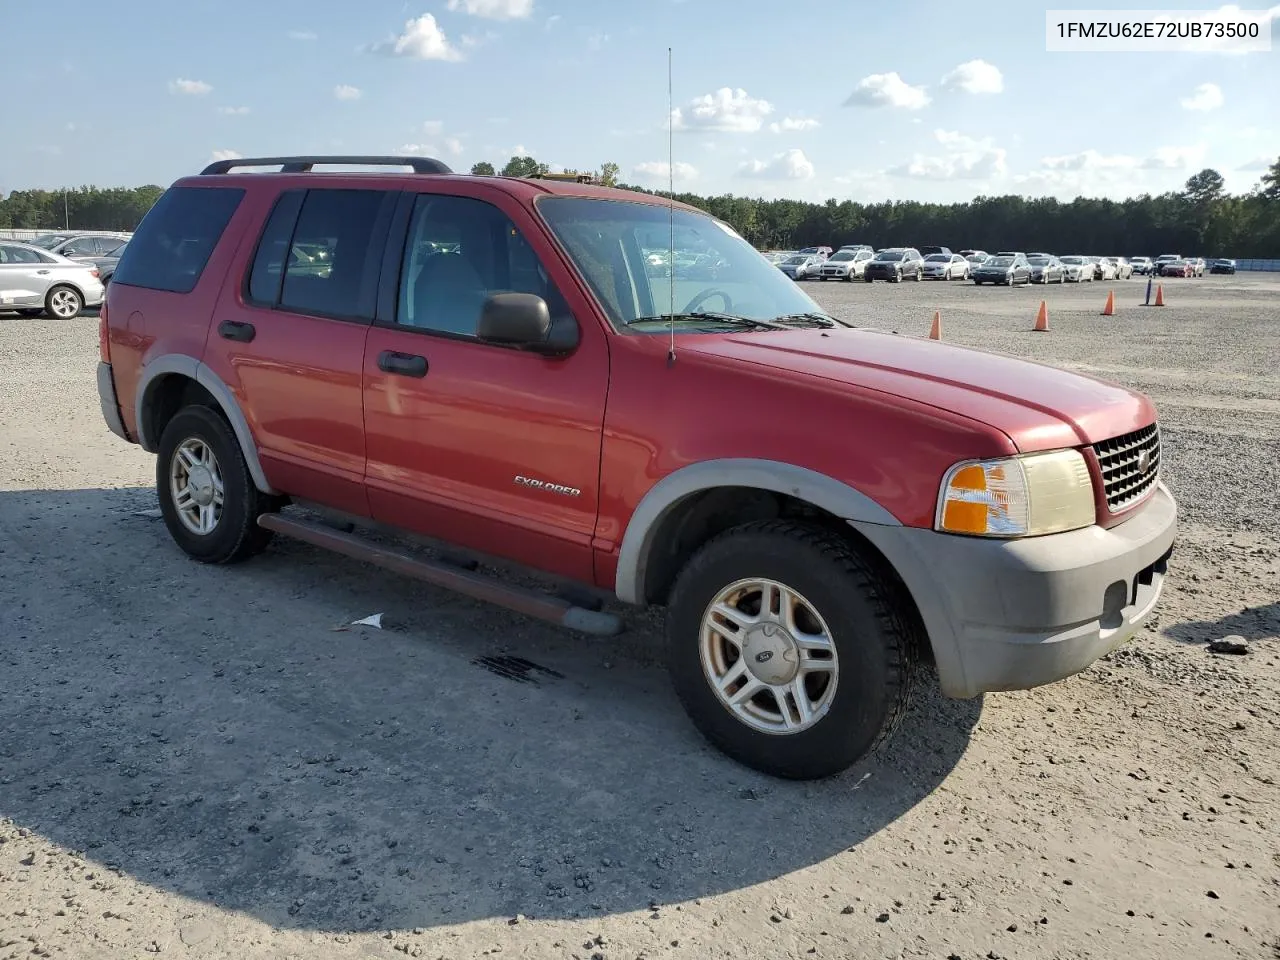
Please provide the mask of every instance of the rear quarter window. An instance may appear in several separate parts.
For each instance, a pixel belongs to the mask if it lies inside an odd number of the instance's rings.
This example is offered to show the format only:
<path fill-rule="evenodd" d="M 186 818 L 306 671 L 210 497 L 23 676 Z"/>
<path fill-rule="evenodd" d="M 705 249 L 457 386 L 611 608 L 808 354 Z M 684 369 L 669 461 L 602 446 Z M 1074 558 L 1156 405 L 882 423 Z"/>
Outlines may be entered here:
<path fill-rule="evenodd" d="M 124 252 L 111 283 L 179 293 L 189 293 L 197 284 L 214 249 L 245 194 L 245 189 L 233 187 L 184 187 L 171 187 L 147 213 Z"/>

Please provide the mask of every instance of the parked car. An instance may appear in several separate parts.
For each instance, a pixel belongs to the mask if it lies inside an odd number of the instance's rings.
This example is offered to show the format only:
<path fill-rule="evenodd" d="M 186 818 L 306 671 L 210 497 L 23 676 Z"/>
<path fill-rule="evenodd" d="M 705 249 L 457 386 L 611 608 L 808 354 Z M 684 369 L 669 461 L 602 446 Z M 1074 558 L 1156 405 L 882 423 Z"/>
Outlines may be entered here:
<path fill-rule="evenodd" d="M 969 259 L 972 263 L 972 258 L 977 257 L 985 258 L 990 255 L 986 251 L 980 250 L 961 250 L 959 254 Z"/>
<path fill-rule="evenodd" d="M 952 251 L 948 247 L 942 246 L 922 246 L 916 248 L 924 258 L 932 255 L 941 254 L 951 255 Z"/>
<path fill-rule="evenodd" d="M 863 277 L 866 282 L 872 282 L 878 279 L 893 282 L 901 282 L 904 278 L 918 281 L 922 279 L 924 268 L 923 257 L 916 248 L 886 248 L 876 253 L 864 269 Z"/>
<path fill-rule="evenodd" d="M 61 321 L 78 317 L 85 307 L 96 307 L 103 302 L 104 289 L 96 266 L 79 262 L 26 243 L 0 241 L 0 310 L 15 310 L 22 316 L 34 317 L 46 314 Z"/>
<path fill-rule="evenodd" d="M 815 254 L 798 253 L 784 260 L 775 266 L 783 273 L 795 281 L 811 279 L 819 275 L 824 258 Z"/>
<path fill-rule="evenodd" d="M 1031 282 L 1032 267 L 1025 255 L 1020 252 L 1002 252 L 991 257 L 979 267 L 970 272 L 975 285 L 981 285 L 986 283 L 1014 285 Z"/>
<path fill-rule="evenodd" d="M 127 241 L 115 249 L 111 255 L 93 258 L 91 262 L 96 266 L 99 271 L 100 280 L 104 287 L 109 284 L 120 258 L 127 247 Z"/>
<path fill-rule="evenodd" d="M 1128 258 L 1132 268 L 1133 275 L 1146 275 L 1152 272 L 1153 262 L 1150 257 L 1142 256 Z"/>
<path fill-rule="evenodd" d="M 874 249 L 871 245 L 863 244 L 848 244 L 840 246 L 839 251 L 865 251 L 874 254 Z"/>
<path fill-rule="evenodd" d="M 1092 282 L 1095 277 L 1095 268 L 1093 263 L 1086 257 L 1082 255 L 1067 255 L 1059 258 L 1066 271 L 1066 281 L 1075 283 L 1082 282 Z"/>
<path fill-rule="evenodd" d="M 1085 259 L 1093 268 L 1093 279 L 1098 280 L 1111 280 L 1115 279 L 1115 266 L 1101 256 L 1086 256 Z"/>
<path fill-rule="evenodd" d="M 1160 266 L 1160 276 L 1178 277 L 1189 278 L 1194 276 L 1194 266 L 1189 260 L 1181 259 L 1164 261 Z"/>
<path fill-rule="evenodd" d="M 798 253 L 803 254 L 814 255 L 825 259 L 830 256 L 833 251 L 830 246 L 812 246 L 801 248 Z"/>
<path fill-rule="evenodd" d="M 77 260 L 90 260 L 110 255 L 130 238 L 128 234 L 97 234 L 51 233 L 39 236 L 30 241 L 31 245 L 36 246 L 58 255 Z"/>
<path fill-rule="evenodd" d="M 1115 256 L 1103 258 L 1113 265 L 1116 279 L 1121 280 L 1131 279 L 1134 272 L 1133 265 L 1124 257 Z"/>
<path fill-rule="evenodd" d="M 1163 274 L 1163 266 L 1167 263 L 1178 261 L 1183 259 L 1179 254 L 1164 254 L 1157 257 L 1153 264 L 1153 271 L 1158 276 Z"/>
<path fill-rule="evenodd" d="M 957 254 L 941 253 L 933 253 L 924 256 L 923 274 L 924 278 L 949 280 L 958 279 L 968 279 L 969 273 L 969 263 L 964 257 Z"/>
<path fill-rule="evenodd" d="M 818 274 L 821 280 L 841 280 L 850 281 L 862 278 L 867 264 L 874 255 L 869 249 L 861 249 L 852 250 L 843 248 L 821 263 Z"/>
<path fill-rule="evenodd" d="M 977 267 L 986 262 L 990 255 L 980 251 L 966 254 L 962 254 L 965 258 L 969 265 L 970 273 Z"/>
<path fill-rule="evenodd" d="M 691 206 L 638 193 L 562 181 L 445 176 L 446 164 L 416 157 L 413 173 L 310 173 L 314 165 L 353 162 L 349 157 L 221 160 L 171 185 L 144 217 L 108 288 L 96 375 L 101 414 L 113 434 L 154 454 L 160 515 L 176 547 L 202 564 L 240 563 L 281 535 L 351 557 L 343 590 L 355 590 L 371 564 L 593 636 L 616 635 L 625 622 L 600 602 L 665 607 L 665 657 L 675 691 L 697 730 L 727 755 L 766 774 L 796 779 L 830 776 L 867 755 L 895 729 L 925 660 L 948 697 L 1029 688 L 1076 674 L 1132 637 L 1157 607 L 1177 532 L 1177 505 L 1161 478 L 1158 414 L 1147 396 L 1082 374 L 943 342 L 851 327 L 823 311 L 727 225 Z M 649 284 L 635 237 L 671 232 L 675 249 L 713 250 L 726 264 L 718 281 L 681 281 L 673 310 L 668 286 Z M 387 533 L 426 537 L 462 557 L 491 557 L 542 578 L 546 591 L 425 556 Z M 294 242 L 325 246 L 332 255 L 324 270 L 291 259 Z M 150 533 L 137 528 L 135 550 L 155 549 Z M 289 171 L 231 173 L 240 165 Z M 518 649 L 520 630 L 496 639 Z"/>
<path fill-rule="evenodd" d="M 1212 261 L 1209 270 L 1210 274 L 1235 274 L 1237 270 L 1237 264 L 1236 259 L 1220 258 Z"/>
<path fill-rule="evenodd" d="M 1193 269 L 1193 276 L 1202 278 L 1207 270 L 1207 264 L 1205 259 L 1201 257 L 1195 257 L 1188 260 Z"/>
<path fill-rule="evenodd" d="M 1027 259 L 1031 269 L 1030 282 L 1035 283 L 1043 283 L 1047 285 L 1052 282 L 1066 283 L 1066 269 L 1063 263 L 1055 256 L 1043 254 L 1038 255 L 1032 254 Z"/>

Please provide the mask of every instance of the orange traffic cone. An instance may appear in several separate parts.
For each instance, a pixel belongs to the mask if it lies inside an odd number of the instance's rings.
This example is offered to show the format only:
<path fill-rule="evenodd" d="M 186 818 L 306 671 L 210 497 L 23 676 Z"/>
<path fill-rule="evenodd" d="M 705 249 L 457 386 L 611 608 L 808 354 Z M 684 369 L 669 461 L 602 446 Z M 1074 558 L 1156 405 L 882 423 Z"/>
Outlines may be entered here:
<path fill-rule="evenodd" d="M 1155 306 L 1165 306 L 1163 296 L 1162 285 L 1157 285 L 1154 303 Z"/>
<path fill-rule="evenodd" d="M 1033 332 L 1049 332 L 1047 306 L 1046 301 L 1041 300 Z"/>
<path fill-rule="evenodd" d="M 1108 297 L 1103 311 L 1102 311 L 1101 316 L 1113 316 L 1115 312 L 1114 291 L 1109 291 Z"/>
<path fill-rule="evenodd" d="M 929 339 L 936 340 L 941 340 L 941 324 L 940 311 L 935 311 L 929 336 Z"/>

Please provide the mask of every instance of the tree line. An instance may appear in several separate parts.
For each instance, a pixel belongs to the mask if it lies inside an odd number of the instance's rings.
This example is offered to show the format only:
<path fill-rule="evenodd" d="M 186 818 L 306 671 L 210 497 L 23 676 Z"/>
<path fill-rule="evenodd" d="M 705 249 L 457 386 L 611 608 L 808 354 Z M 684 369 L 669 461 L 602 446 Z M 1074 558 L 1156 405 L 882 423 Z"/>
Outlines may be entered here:
<path fill-rule="evenodd" d="M 1042 250 L 1107 255 L 1155 255 L 1170 252 L 1211 257 L 1280 258 L 1280 162 L 1278 158 L 1248 193 L 1230 195 L 1219 172 L 1207 168 L 1189 178 L 1181 191 L 1116 200 L 1081 197 L 1071 201 L 1013 195 L 980 196 L 970 201 L 948 204 L 894 201 L 867 204 L 831 199 L 821 203 L 782 199 L 770 200 L 730 194 L 707 196 L 678 191 L 674 198 L 722 218 L 760 249 L 788 249 L 817 244 L 868 243 L 876 247 L 939 244 L 953 248 Z M 133 230 L 164 189 L 158 185 L 131 188 L 80 187 L 75 189 L 14 191 L 0 201 L 0 229 L 60 229 Z M 511 158 L 499 171 L 489 162 L 476 163 L 470 170 L 475 175 L 537 176 L 549 173 L 549 166 L 527 156 Z M 618 164 L 608 163 L 587 172 L 603 184 L 666 197 L 668 193 L 621 182 Z"/>

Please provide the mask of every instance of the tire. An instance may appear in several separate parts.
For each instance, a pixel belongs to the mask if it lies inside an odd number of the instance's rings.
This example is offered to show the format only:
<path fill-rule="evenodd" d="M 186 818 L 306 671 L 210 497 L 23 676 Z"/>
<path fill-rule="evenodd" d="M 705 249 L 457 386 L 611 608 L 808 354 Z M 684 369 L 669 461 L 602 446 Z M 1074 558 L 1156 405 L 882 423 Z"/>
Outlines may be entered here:
<path fill-rule="evenodd" d="M 892 281 L 892 282 L 897 283 L 901 283 L 903 279 L 901 271 L 897 271 Z"/>
<path fill-rule="evenodd" d="M 84 298 L 77 289 L 64 284 L 59 284 L 50 289 L 46 295 L 45 302 L 45 312 L 56 319 L 65 320 L 75 319 L 84 310 Z"/>
<path fill-rule="evenodd" d="M 923 275 L 922 269 L 918 268 L 915 274 L 914 279 L 916 283 L 922 281 Z"/>
<path fill-rule="evenodd" d="M 909 704 L 920 641 L 911 604 L 900 584 L 840 537 L 815 526 L 781 520 L 751 523 L 727 531 L 700 547 L 677 576 L 667 609 L 666 628 L 668 667 L 673 686 L 692 722 L 706 740 L 734 760 L 760 772 L 787 779 L 812 780 L 837 774 L 874 751 L 892 734 Z M 796 732 L 783 732 L 781 702 L 765 687 L 744 707 L 775 732 L 759 728 L 733 710 L 713 686 L 712 675 L 731 676 L 742 655 L 727 666 L 707 649 L 738 650 L 703 625 L 710 604 L 739 584 L 760 577 L 781 584 L 825 621 L 835 670 L 803 683 L 804 698 L 819 716 L 807 722 L 786 706 Z M 750 658 L 765 669 L 761 653 L 783 644 L 760 633 L 751 641 L 764 647 Z M 784 676 L 794 648 L 782 647 L 782 655 L 771 659 Z M 746 611 L 759 607 L 759 590 L 745 590 Z M 744 669 L 741 678 L 759 679 Z M 816 706 L 809 690 L 817 690 Z"/>
<path fill-rule="evenodd" d="M 164 430 L 159 442 L 156 471 L 157 492 L 164 521 L 172 538 L 185 553 L 201 563 L 222 564 L 240 562 L 262 551 L 272 539 L 272 532 L 257 526 L 257 516 L 278 509 L 279 501 L 261 493 L 255 486 L 236 436 L 220 413 L 207 406 L 187 406 L 173 416 Z M 176 482 L 170 477 L 180 450 L 191 452 L 195 447 L 210 450 L 222 484 L 222 503 L 215 520 L 206 532 L 195 531 L 183 520 L 174 489 Z M 201 475 L 198 479 L 203 492 L 206 488 Z M 192 474 L 188 471 L 188 490 Z"/>

